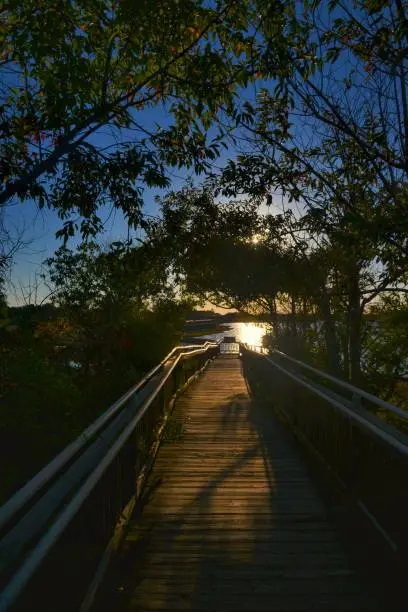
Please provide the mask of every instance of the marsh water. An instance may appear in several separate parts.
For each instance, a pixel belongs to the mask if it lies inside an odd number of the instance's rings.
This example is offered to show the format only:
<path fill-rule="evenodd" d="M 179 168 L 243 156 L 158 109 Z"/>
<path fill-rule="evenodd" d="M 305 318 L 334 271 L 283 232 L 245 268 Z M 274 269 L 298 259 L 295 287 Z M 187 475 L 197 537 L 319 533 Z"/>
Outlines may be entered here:
<path fill-rule="evenodd" d="M 210 339 L 219 340 L 226 336 L 234 336 L 237 343 L 244 343 L 255 346 L 262 346 L 262 340 L 264 336 L 272 331 L 272 327 L 269 323 L 255 322 L 246 323 L 244 322 L 234 322 L 221 325 L 225 328 L 225 332 L 220 332 L 215 334 L 211 334 L 203 337 Z"/>

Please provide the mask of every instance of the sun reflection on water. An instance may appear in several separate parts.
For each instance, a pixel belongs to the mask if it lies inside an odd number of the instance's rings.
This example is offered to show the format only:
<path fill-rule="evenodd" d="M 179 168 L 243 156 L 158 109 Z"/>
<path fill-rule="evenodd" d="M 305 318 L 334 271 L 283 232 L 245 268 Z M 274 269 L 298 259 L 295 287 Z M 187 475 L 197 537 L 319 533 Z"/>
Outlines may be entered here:
<path fill-rule="evenodd" d="M 231 335 L 234 332 L 238 342 L 245 343 L 254 346 L 262 346 L 262 341 L 263 337 L 268 331 L 268 326 L 265 324 L 249 323 L 245 323 L 241 322 L 232 325 Z"/>

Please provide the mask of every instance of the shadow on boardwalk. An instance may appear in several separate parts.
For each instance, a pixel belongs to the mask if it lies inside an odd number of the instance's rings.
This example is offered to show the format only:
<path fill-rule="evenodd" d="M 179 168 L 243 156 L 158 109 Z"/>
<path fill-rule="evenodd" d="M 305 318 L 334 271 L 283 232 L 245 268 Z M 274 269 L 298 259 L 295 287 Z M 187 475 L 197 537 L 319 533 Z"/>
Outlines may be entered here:
<path fill-rule="evenodd" d="M 381 610 L 378 600 L 351 565 L 338 534 L 329 521 L 326 506 L 312 483 L 289 434 L 283 429 L 274 416 L 253 394 L 254 383 L 253 374 L 238 359 L 224 359 L 216 361 L 176 407 L 176 417 L 184 423 L 183 440 L 162 447 L 139 510 L 126 541 L 118 567 L 98 605 L 98 610 L 231 610 L 264 611 L 282 610 Z"/>

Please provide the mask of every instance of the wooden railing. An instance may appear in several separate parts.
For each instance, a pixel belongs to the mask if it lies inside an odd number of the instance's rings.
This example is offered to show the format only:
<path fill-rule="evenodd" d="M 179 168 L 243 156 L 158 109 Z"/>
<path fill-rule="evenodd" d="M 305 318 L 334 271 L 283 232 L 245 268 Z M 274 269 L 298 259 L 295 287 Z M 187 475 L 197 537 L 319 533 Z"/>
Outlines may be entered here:
<path fill-rule="evenodd" d="M 358 507 L 365 515 L 395 557 L 401 568 L 407 566 L 408 554 L 408 493 L 407 488 L 408 460 L 408 437 L 383 417 L 386 412 L 406 423 L 408 413 L 358 388 L 277 351 L 269 355 L 244 345 L 242 352 L 248 367 L 256 369 L 255 376 L 264 380 L 263 389 L 274 408 L 279 412 L 303 441 L 314 451 Z"/>
<path fill-rule="evenodd" d="M 91 606 L 97 586 L 122 535 L 127 521 L 135 506 L 159 443 L 161 432 L 176 396 L 219 351 L 219 345 L 208 342 L 203 345 L 177 347 L 157 366 L 112 406 L 70 445 L 0 509 L 0 611 L 16 610 L 62 612 L 86 611 Z"/>

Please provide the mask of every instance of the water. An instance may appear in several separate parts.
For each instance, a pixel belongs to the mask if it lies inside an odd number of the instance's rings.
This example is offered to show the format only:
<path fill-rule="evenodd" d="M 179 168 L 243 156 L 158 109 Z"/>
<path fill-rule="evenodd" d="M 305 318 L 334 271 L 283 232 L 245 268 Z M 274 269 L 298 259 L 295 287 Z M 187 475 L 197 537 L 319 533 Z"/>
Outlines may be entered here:
<path fill-rule="evenodd" d="M 217 333 L 202 337 L 202 338 L 220 341 L 226 335 L 235 337 L 237 342 L 244 343 L 254 346 L 262 346 L 262 340 L 265 334 L 272 332 L 272 325 L 265 323 L 253 323 L 236 322 L 221 325 L 225 328 L 225 332 Z"/>

